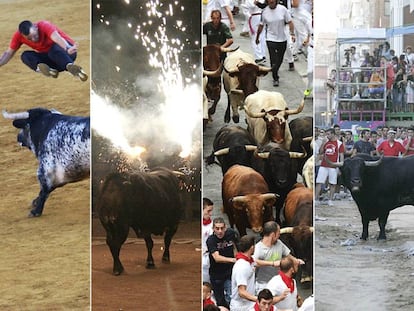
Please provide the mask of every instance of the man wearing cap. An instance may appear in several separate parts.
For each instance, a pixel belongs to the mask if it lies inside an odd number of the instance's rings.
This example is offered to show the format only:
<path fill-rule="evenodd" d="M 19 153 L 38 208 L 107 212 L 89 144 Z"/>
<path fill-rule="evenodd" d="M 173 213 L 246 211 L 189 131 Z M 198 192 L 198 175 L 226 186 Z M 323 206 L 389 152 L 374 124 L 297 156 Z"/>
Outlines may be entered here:
<path fill-rule="evenodd" d="M 15 55 L 16 51 L 24 44 L 32 48 L 33 50 L 24 51 L 21 56 L 22 62 L 36 72 L 40 72 L 46 76 L 54 78 L 58 77 L 59 73 L 66 70 L 82 81 L 86 81 L 88 77 L 81 67 L 74 64 L 77 54 L 77 43 L 65 33 L 56 26 L 47 21 L 39 21 L 35 23 L 25 20 L 20 23 L 17 30 L 14 34 L 12 38 L 8 49 L 4 52 L 0 58 L 0 66 L 7 64 L 11 58 Z"/>
<path fill-rule="evenodd" d="M 395 141 L 395 137 L 396 131 L 392 129 L 389 129 L 387 133 L 387 140 L 383 141 L 377 148 L 377 152 L 385 156 L 394 156 L 405 155 L 406 151 L 406 149 L 402 144 L 397 141 Z"/>

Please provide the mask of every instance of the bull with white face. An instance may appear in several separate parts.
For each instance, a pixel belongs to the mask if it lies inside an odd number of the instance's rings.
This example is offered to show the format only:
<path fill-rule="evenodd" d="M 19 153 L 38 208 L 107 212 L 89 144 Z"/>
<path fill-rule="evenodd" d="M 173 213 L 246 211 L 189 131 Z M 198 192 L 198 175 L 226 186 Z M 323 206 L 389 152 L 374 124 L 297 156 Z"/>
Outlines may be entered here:
<path fill-rule="evenodd" d="M 228 105 L 225 114 L 224 121 L 229 124 L 230 120 L 230 107 L 233 113 L 232 119 L 234 123 L 239 123 L 239 114 L 238 109 L 243 106 L 244 99 L 248 96 L 258 91 L 258 78 L 265 75 L 272 70 L 270 67 L 259 66 L 255 63 L 253 55 L 244 52 L 239 49 L 233 53 L 229 53 L 224 62 L 223 81 L 225 90 L 228 97 Z"/>
<path fill-rule="evenodd" d="M 282 94 L 278 92 L 273 92 L 260 90 L 246 97 L 244 107 L 246 114 L 246 119 L 249 131 L 255 138 L 258 144 L 263 145 L 269 142 L 275 142 L 282 148 L 286 150 L 290 150 L 290 146 L 292 141 L 292 137 L 289 126 L 287 122 L 288 116 L 291 115 L 300 113 L 304 107 L 304 99 L 300 104 L 297 109 L 289 110 Z"/>
<path fill-rule="evenodd" d="M 74 116 L 63 115 L 57 112 L 42 108 L 34 108 L 24 112 L 18 113 L 9 113 L 3 110 L 3 117 L 13 120 L 13 125 L 20 130 L 17 137 L 19 143 L 33 152 L 38 160 L 39 164 L 37 175 L 40 185 L 40 191 L 38 197 L 32 201 L 32 209 L 29 214 L 29 217 L 38 217 L 42 215 L 45 202 L 51 192 L 55 189 L 69 183 L 80 181 L 89 177 L 90 167 L 90 118 Z"/>

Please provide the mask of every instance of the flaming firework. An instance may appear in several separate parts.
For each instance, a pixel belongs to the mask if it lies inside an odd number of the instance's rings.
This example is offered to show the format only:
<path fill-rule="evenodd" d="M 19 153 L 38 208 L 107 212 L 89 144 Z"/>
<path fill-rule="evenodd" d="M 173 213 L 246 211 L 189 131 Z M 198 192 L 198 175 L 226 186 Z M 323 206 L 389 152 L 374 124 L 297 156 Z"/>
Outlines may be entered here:
<path fill-rule="evenodd" d="M 191 83 L 192 79 L 200 80 L 194 75 L 184 81 L 181 70 L 180 55 L 184 48 L 183 40 L 179 38 L 167 38 L 167 27 L 172 27 L 179 32 L 185 34 L 186 28 L 183 21 L 176 19 L 172 25 L 167 25 L 167 20 L 171 20 L 175 10 L 185 11 L 185 8 L 176 1 L 170 4 L 165 4 L 157 0 L 146 1 L 145 6 L 147 19 L 140 20 L 131 39 L 131 44 L 136 44 L 137 39 L 148 52 L 148 64 L 160 72 L 157 81 L 157 89 L 152 85 L 153 91 L 162 95 L 163 99 L 158 108 L 156 116 L 143 120 L 142 115 L 133 114 L 129 111 L 125 111 L 112 105 L 109 100 L 92 93 L 91 101 L 92 127 L 101 135 L 109 139 L 113 145 L 119 148 L 132 157 L 140 155 L 146 148 L 131 146 L 128 140 L 130 125 L 149 128 L 161 134 L 158 139 L 163 141 L 163 149 L 167 143 L 177 144 L 181 146 L 180 156 L 184 158 L 197 151 L 198 145 L 193 142 L 193 135 L 194 129 L 198 128 L 201 118 L 201 92 L 198 83 Z M 101 15 L 100 22 L 108 27 L 114 24 Z M 115 67 L 117 73 L 127 70 L 117 63 Z M 133 29 L 133 25 L 130 21 L 125 24 L 127 29 Z M 119 44 L 113 45 L 117 51 L 121 51 L 123 47 Z M 101 9 L 101 4 L 96 4 L 97 10 Z M 191 69 L 195 70 L 198 66 L 194 64 Z M 123 0 L 128 6 L 131 1 Z M 137 79 L 137 85 L 141 81 Z M 187 58 L 186 63 L 190 62 Z"/>

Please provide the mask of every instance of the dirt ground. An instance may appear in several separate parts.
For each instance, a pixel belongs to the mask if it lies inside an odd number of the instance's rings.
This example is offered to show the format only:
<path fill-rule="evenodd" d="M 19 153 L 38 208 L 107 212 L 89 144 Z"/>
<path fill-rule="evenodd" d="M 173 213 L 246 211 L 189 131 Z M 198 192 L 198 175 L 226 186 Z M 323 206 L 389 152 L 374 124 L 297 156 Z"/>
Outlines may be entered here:
<path fill-rule="evenodd" d="M 89 310 L 90 298 L 90 251 L 90 202 L 89 180 L 67 185 L 54 191 L 46 203 L 43 216 L 39 218 L 27 218 L 32 200 L 38 195 L 39 187 L 36 176 L 37 162 L 34 156 L 28 149 L 19 147 L 16 140 L 17 130 L 12 126 L 11 121 L 0 118 L 0 173 L 2 177 L 0 183 L 0 232 L 1 242 L 0 263 L 0 310 Z M 33 72 L 20 61 L 20 55 L 27 47 L 23 46 L 9 63 L 0 68 L 1 75 L 0 108 L 13 112 L 23 111 L 36 107 L 54 108 L 65 114 L 82 115 L 89 115 L 89 81 L 84 83 L 74 78 L 68 73 L 61 73 L 58 79 L 48 78 Z M 77 63 L 89 73 L 90 53 L 90 17 L 89 1 L 78 0 L 53 2 L 41 0 L 30 1 L 14 0 L 12 1 L 0 1 L 1 19 L 0 46 L 1 54 L 7 49 L 12 35 L 22 20 L 28 19 L 34 21 L 45 19 L 57 25 L 79 43 Z"/>
<path fill-rule="evenodd" d="M 413 235 L 414 231 L 412 218 L 413 206 L 404 206 L 391 211 L 386 228 L 387 241 L 377 241 L 379 229 L 377 220 L 369 223 L 369 237 L 366 241 L 360 240 L 362 225 L 360 215 L 356 205 L 352 200 L 343 199 L 339 201 L 334 201 L 335 207 L 322 206 L 316 207 L 315 268 L 315 284 L 316 310 L 320 311 L 329 310 L 348 310 L 356 308 L 360 310 L 411 310 L 414 303 L 414 298 L 411 285 L 414 279 L 414 244 Z"/>
<path fill-rule="evenodd" d="M 145 262 L 147 253 L 144 240 L 137 238 L 131 229 L 128 239 L 121 249 L 120 258 L 125 269 L 124 273 L 120 276 L 113 276 L 112 271 L 113 260 L 105 241 L 105 233 L 98 219 L 94 218 L 92 224 L 92 310 L 104 310 L 199 310 L 201 306 L 201 281 L 200 222 L 180 223 L 178 231 L 174 237 L 170 248 L 171 258 L 171 264 L 165 264 L 161 263 L 163 241 L 160 236 L 154 237 L 154 248 L 153 252 L 156 268 L 152 270 L 145 269 Z"/>

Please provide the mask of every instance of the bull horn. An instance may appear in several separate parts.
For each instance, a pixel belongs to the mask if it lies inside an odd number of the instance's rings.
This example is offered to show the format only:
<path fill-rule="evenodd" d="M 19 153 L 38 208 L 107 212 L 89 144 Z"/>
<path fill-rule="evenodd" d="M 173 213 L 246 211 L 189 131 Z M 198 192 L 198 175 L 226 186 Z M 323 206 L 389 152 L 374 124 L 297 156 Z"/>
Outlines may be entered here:
<path fill-rule="evenodd" d="M 248 151 L 253 151 L 257 150 L 257 146 L 253 145 L 245 145 L 245 150 Z"/>
<path fill-rule="evenodd" d="M 232 89 L 230 92 L 230 93 L 235 94 L 243 94 L 243 90 L 236 89 Z"/>
<path fill-rule="evenodd" d="M 304 99 L 302 99 L 302 101 L 298 107 L 297 109 L 293 110 L 289 110 L 285 111 L 285 114 L 288 115 L 297 114 L 301 112 L 303 110 L 305 102 L 304 103 Z"/>
<path fill-rule="evenodd" d="M 262 66 L 258 66 L 259 70 L 260 71 L 269 72 L 273 69 L 270 67 Z"/>
<path fill-rule="evenodd" d="M 219 77 L 221 74 L 223 65 L 221 62 L 219 66 L 215 71 L 205 70 L 203 70 L 203 76 L 212 77 Z"/>
<path fill-rule="evenodd" d="M 220 46 L 220 48 L 221 52 L 225 53 L 229 52 L 233 52 L 239 49 L 240 46 L 237 46 L 239 47 L 233 49 L 228 47 L 224 47 Z"/>
<path fill-rule="evenodd" d="M 257 156 L 263 159 L 268 159 L 270 155 L 270 152 L 259 152 L 258 151 Z"/>
<path fill-rule="evenodd" d="M 309 227 L 310 232 L 314 233 L 314 227 Z"/>
<path fill-rule="evenodd" d="M 17 119 L 28 119 L 29 117 L 29 112 L 25 111 L 26 112 L 13 113 L 9 113 L 5 110 L 3 110 L 3 117 L 6 119 L 16 120 Z"/>
<path fill-rule="evenodd" d="M 185 174 L 179 171 L 174 171 L 176 170 L 172 171 L 176 177 L 182 177 L 187 176 Z"/>
<path fill-rule="evenodd" d="M 286 228 L 281 228 L 280 230 L 280 234 L 288 233 L 292 233 L 293 231 L 293 227 L 284 227 Z"/>
<path fill-rule="evenodd" d="M 382 161 L 383 156 L 381 156 L 378 160 L 374 161 L 364 161 L 365 166 L 374 167 L 374 166 L 378 166 Z"/>
<path fill-rule="evenodd" d="M 335 167 L 341 167 L 343 166 L 343 162 L 337 162 L 335 163 L 331 161 L 324 155 L 324 157 L 326 161 L 330 166 Z"/>
<path fill-rule="evenodd" d="M 225 155 L 229 153 L 229 148 L 227 147 L 228 148 L 223 148 L 214 152 L 214 155 L 217 156 Z"/>
<path fill-rule="evenodd" d="M 307 155 L 306 151 L 305 153 L 295 152 L 289 152 L 289 154 L 290 158 L 294 159 L 305 158 Z"/>
<path fill-rule="evenodd" d="M 245 202 L 246 200 L 246 196 L 236 196 L 231 199 L 229 199 L 233 202 Z"/>
<path fill-rule="evenodd" d="M 310 137 L 306 137 L 302 138 L 303 142 L 311 142 L 313 138 L 312 136 L 308 136 Z"/>
<path fill-rule="evenodd" d="M 215 156 L 224 155 L 229 153 L 230 149 L 230 148 L 227 147 L 227 148 L 220 149 L 215 152 L 214 153 Z"/>
<path fill-rule="evenodd" d="M 264 193 L 266 194 L 262 194 L 261 197 L 263 200 L 276 199 L 280 196 L 279 195 L 274 193 Z"/>
<path fill-rule="evenodd" d="M 250 117 L 253 118 L 263 118 L 266 114 L 266 112 L 254 113 L 250 111 L 249 110 L 247 107 L 248 106 L 244 106 L 245 113 Z"/>

